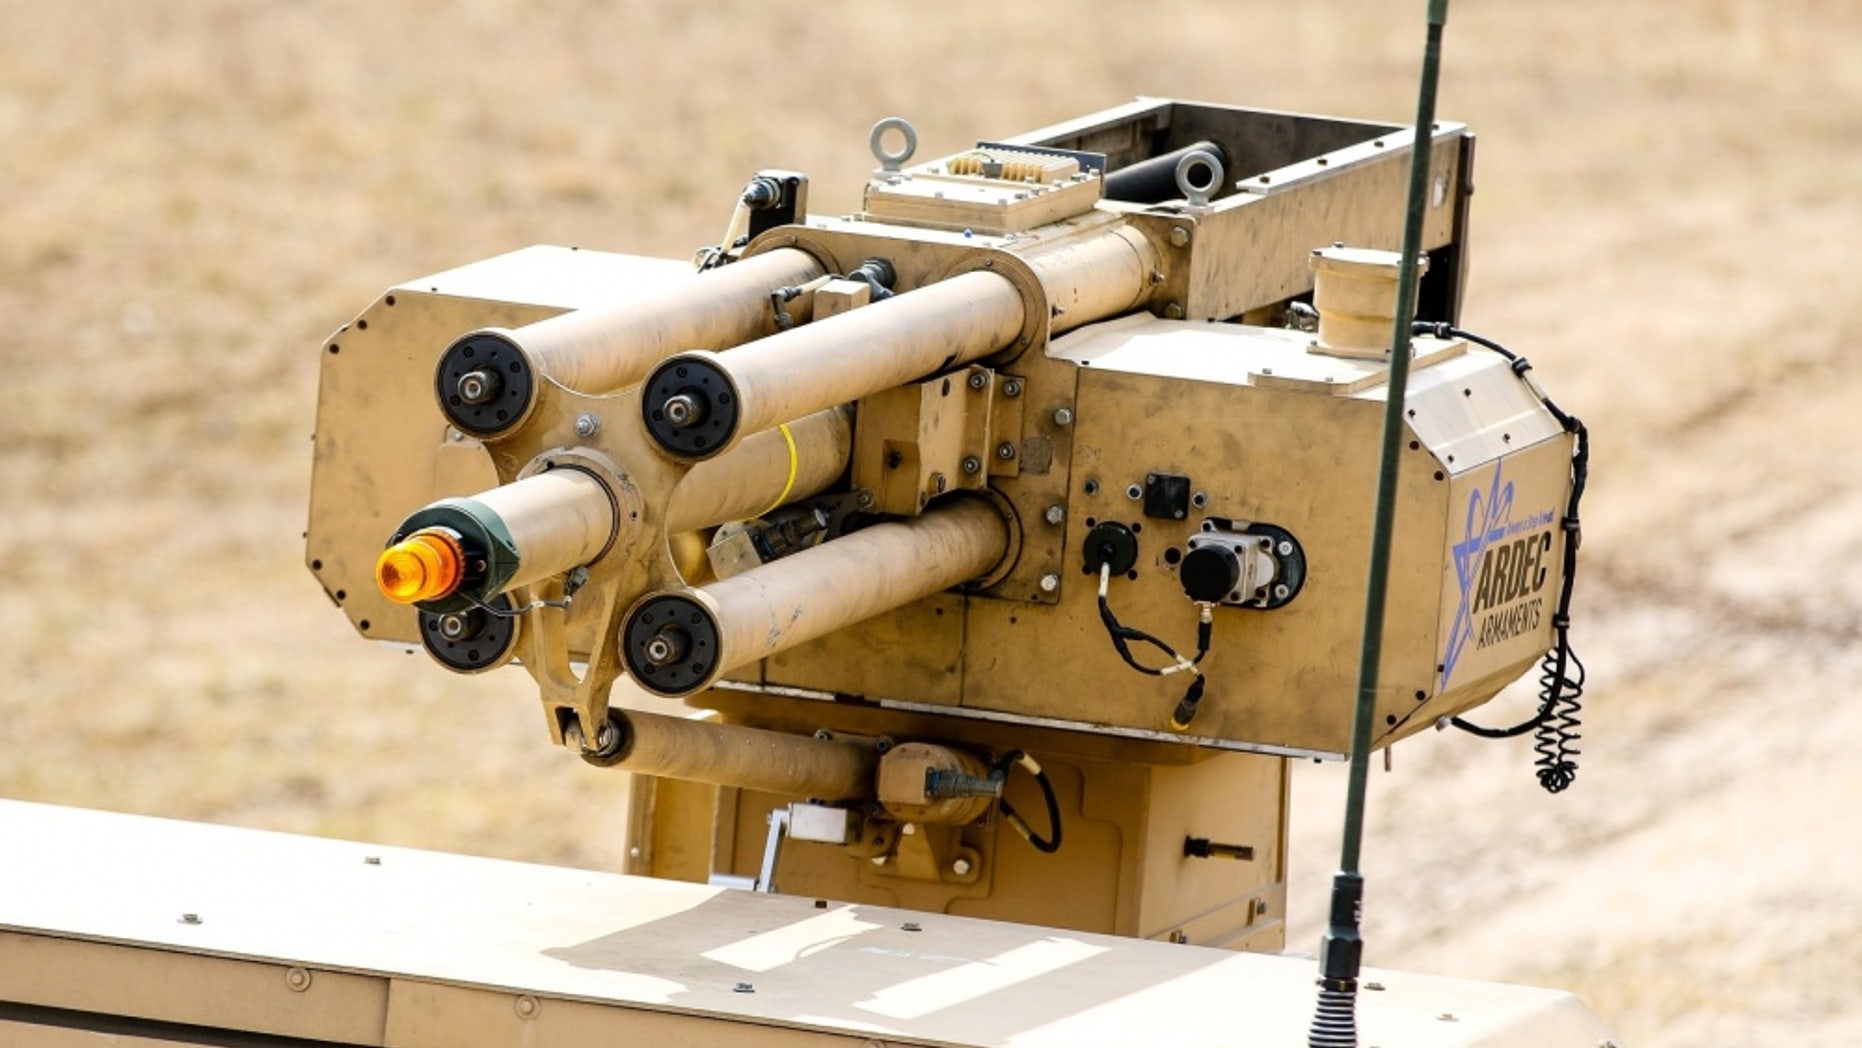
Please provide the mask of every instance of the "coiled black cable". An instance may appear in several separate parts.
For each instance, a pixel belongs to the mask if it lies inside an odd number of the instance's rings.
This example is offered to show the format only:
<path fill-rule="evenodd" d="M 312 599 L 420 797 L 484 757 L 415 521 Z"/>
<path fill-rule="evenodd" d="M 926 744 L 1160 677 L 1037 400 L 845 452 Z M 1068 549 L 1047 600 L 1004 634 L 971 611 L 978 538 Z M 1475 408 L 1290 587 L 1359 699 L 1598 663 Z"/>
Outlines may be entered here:
<path fill-rule="evenodd" d="M 1042 792 L 1047 812 L 1050 836 L 1045 838 L 1035 834 L 1030 826 L 1014 809 L 1005 795 L 999 799 L 998 804 L 1004 818 L 1018 833 L 1040 852 L 1050 855 L 1058 850 L 1062 842 L 1062 822 L 1056 793 L 1050 779 L 1037 761 L 1021 750 L 1009 750 L 990 767 L 991 777 L 1005 780 L 1010 767 L 1019 765 L 1030 773 Z"/>
<path fill-rule="evenodd" d="M 1577 552 L 1581 543 L 1580 504 L 1587 483 L 1590 452 L 1588 431 L 1580 419 L 1560 409 L 1527 374 L 1532 366 L 1526 358 L 1493 341 L 1441 322 L 1416 322 L 1413 332 L 1438 338 L 1459 338 L 1498 353 L 1575 441 L 1572 463 L 1572 489 L 1561 526 L 1566 536 L 1563 552 L 1563 579 L 1553 620 L 1554 644 L 1540 662 L 1540 705 L 1534 717 L 1507 728 L 1487 728 L 1454 716 L 1450 721 L 1455 727 L 1484 738 L 1508 738 L 1534 731 L 1535 769 L 1541 786 L 1550 793 L 1560 793 L 1576 781 L 1579 732 L 1586 670 L 1572 648 L 1569 636 L 1571 603 L 1577 568 Z"/>

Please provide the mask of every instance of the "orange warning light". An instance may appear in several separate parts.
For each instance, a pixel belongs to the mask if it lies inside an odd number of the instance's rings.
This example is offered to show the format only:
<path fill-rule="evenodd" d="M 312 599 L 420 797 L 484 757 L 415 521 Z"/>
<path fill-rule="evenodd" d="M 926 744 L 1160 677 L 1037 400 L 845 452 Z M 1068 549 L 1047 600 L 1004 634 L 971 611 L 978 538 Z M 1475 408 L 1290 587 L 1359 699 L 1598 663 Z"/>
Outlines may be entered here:
<path fill-rule="evenodd" d="M 456 537 L 448 531 L 433 528 L 418 531 L 383 551 L 376 562 L 375 577 L 381 592 L 395 602 L 409 604 L 441 598 L 455 593 L 463 579 L 463 553 Z"/>

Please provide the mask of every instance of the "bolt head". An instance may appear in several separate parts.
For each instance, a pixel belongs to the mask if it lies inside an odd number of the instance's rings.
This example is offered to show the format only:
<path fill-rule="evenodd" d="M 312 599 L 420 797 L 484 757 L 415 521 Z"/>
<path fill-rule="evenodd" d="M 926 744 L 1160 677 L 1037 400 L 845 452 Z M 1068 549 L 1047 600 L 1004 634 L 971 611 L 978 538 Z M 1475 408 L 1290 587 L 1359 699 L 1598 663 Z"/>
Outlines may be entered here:
<path fill-rule="evenodd" d="M 1013 460 L 1016 456 L 1016 450 L 1013 443 L 1005 441 L 998 446 L 996 450 L 997 457 L 1002 460 Z"/>
<path fill-rule="evenodd" d="M 964 473 L 972 475 L 978 473 L 981 469 L 981 461 L 975 456 L 966 456 L 961 463 L 961 467 Z"/>
<path fill-rule="evenodd" d="M 1287 556 L 1293 554 L 1293 546 L 1291 542 L 1287 540 L 1281 540 L 1276 548 L 1278 553 L 1283 556 Z"/>
<path fill-rule="evenodd" d="M 1011 378 L 1005 381 L 1003 385 L 1003 392 L 1006 397 L 1013 398 L 1020 396 L 1022 389 L 1022 384 L 1020 380 Z"/>
<path fill-rule="evenodd" d="M 467 622 L 464 615 L 457 613 L 449 613 L 441 617 L 439 627 L 442 636 L 449 640 L 457 640 L 464 636 L 467 631 Z"/>
<path fill-rule="evenodd" d="M 1178 320 L 1183 319 L 1186 314 L 1183 306 L 1179 303 L 1172 302 L 1166 305 L 1164 313 L 1165 317 L 1169 319 Z"/>
<path fill-rule="evenodd" d="M 1055 410 L 1052 417 L 1055 424 L 1063 427 L 1068 426 L 1074 421 L 1074 413 L 1069 407 L 1062 407 Z"/>
<path fill-rule="evenodd" d="M 1048 524 L 1055 525 L 1061 524 L 1065 518 L 1065 510 L 1063 506 L 1057 504 L 1048 506 L 1044 513 L 1044 518 Z"/>
<path fill-rule="evenodd" d="M 1191 238 L 1189 230 L 1181 226 L 1175 226 L 1170 230 L 1169 241 L 1172 245 L 1180 248 L 1188 245 Z"/>
<path fill-rule="evenodd" d="M 952 873 L 959 877 L 965 877 L 969 875 L 973 869 L 973 865 L 969 859 L 960 857 L 954 860 L 952 864 Z"/>
<path fill-rule="evenodd" d="M 1285 600 L 1290 593 L 1290 588 L 1284 584 L 1276 584 L 1273 589 L 1275 598 Z"/>
<path fill-rule="evenodd" d="M 987 386 L 988 382 L 988 376 L 983 371 L 976 371 L 969 376 L 968 383 L 970 389 L 977 390 L 981 390 Z"/>
<path fill-rule="evenodd" d="M 1061 581 L 1059 575 L 1054 573 L 1043 574 L 1039 581 L 1040 588 L 1043 592 L 1052 593 L 1058 590 Z"/>
<path fill-rule="evenodd" d="M 591 413 L 582 413 L 576 419 L 574 425 L 576 434 L 583 438 L 591 438 L 598 434 L 601 428 L 601 421 L 599 417 Z"/>

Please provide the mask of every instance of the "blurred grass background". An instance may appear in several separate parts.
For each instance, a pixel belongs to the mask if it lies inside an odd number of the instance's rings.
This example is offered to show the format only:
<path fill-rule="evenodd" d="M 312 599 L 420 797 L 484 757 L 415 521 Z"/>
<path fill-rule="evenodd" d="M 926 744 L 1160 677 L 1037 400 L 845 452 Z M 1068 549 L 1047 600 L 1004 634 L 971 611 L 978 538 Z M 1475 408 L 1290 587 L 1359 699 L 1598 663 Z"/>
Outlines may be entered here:
<path fill-rule="evenodd" d="M 389 285 L 534 242 L 683 257 L 717 233 L 745 176 L 764 165 L 809 171 L 817 211 L 850 211 L 867 169 L 866 130 L 878 116 L 911 117 L 930 156 L 1150 94 L 1408 122 L 1421 40 L 1421 1 L 855 4 L 290 0 L 0 2 L 0 795 L 612 869 L 620 783 L 549 747 L 528 680 L 517 669 L 470 680 L 356 639 L 301 565 L 318 342 Z M 1862 473 L 1855 465 L 1862 315 L 1853 268 L 1862 221 L 1862 8 L 1842 0 L 1686 0 L 1657 4 L 1494 0 L 1452 6 L 1440 113 L 1480 132 L 1472 278 L 1464 324 L 1527 352 L 1562 403 L 1588 420 L 1598 443 L 1575 637 L 1593 667 L 1585 770 L 1569 795 L 1539 795 L 1525 746 L 1443 737 L 1404 744 L 1373 788 L 1367 917 L 1370 963 L 1573 988 L 1637 1045 L 1862 1044 L 1862 890 L 1846 875 L 1858 853 L 1862 714 L 1850 696 L 1862 657 Z M 1343 775 L 1332 766 L 1299 769 L 1292 949 L 1314 947 Z M 1482 719 L 1511 720 L 1531 702 L 1516 692 Z"/>

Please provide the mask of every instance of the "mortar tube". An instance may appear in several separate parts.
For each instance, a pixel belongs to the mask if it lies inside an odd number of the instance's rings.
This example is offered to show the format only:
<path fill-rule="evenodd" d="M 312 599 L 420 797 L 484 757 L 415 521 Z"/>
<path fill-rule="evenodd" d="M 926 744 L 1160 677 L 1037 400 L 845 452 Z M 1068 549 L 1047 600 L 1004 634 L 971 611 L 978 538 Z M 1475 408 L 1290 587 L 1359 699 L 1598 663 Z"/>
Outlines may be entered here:
<path fill-rule="evenodd" d="M 797 248 L 778 248 L 694 276 L 691 281 L 658 295 L 612 305 L 573 311 L 510 330 L 492 330 L 524 352 L 536 370 L 568 388 L 591 396 L 613 392 L 638 383 L 659 361 L 672 354 L 697 347 L 721 349 L 737 346 L 777 331 L 769 295 L 780 288 L 803 284 L 826 274 L 826 268 L 815 257 Z"/>
<path fill-rule="evenodd" d="M 642 409 L 650 432 L 666 450 L 686 458 L 708 458 L 728 449 L 750 434 L 984 357 L 1011 344 L 1023 328 L 1024 308 L 1020 291 L 1005 277 L 979 269 L 753 342 L 726 354 L 702 351 L 679 354 L 661 363 L 648 378 Z M 694 398 L 679 426 L 662 420 L 671 416 L 668 406 L 676 398 Z"/>
<path fill-rule="evenodd" d="M 1129 313 L 1146 305 L 1153 289 L 1152 276 L 1160 267 L 1155 247 L 1143 233 L 1126 224 L 1100 235 L 1067 243 L 1025 258 L 1042 284 L 1051 309 L 1050 334 L 1057 335 L 1091 323 Z"/>
<path fill-rule="evenodd" d="M 854 744 L 717 722 L 610 708 L 608 716 L 619 735 L 609 755 L 585 754 L 590 763 L 637 773 L 830 802 L 865 800 L 873 796 L 877 758 L 874 750 Z"/>
<path fill-rule="evenodd" d="M 786 424 L 787 433 L 777 427 L 752 435 L 729 454 L 695 465 L 674 493 L 668 511 L 666 529 L 669 535 L 725 522 L 761 516 L 784 504 L 819 493 L 844 474 L 851 450 L 852 428 L 850 409 L 840 405 Z"/>
<path fill-rule="evenodd" d="M 1011 533 L 1000 511 L 985 498 L 959 497 L 928 510 L 917 518 L 878 524 L 700 588 L 648 596 L 631 608 L 622 631 L 622 658 L 637 684 L 660 695 L 684 696 L 709 686 L 723 673 L 978 578 L 994 569 L 1006 554 Z"/>

